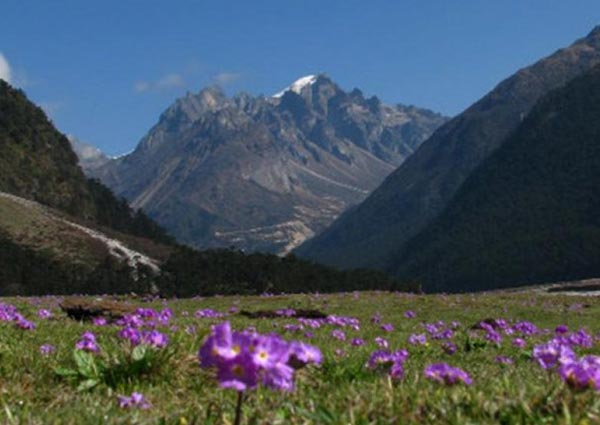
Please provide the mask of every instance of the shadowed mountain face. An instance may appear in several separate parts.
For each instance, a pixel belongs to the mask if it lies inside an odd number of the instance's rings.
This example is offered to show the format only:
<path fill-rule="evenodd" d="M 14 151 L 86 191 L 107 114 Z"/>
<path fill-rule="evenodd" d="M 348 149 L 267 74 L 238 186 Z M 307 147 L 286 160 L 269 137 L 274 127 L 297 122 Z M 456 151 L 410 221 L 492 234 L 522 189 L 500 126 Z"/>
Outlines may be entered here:
<path fill-rule="evenodd" d="M 376 97 L 365 99 L 359 90 L 346 93 L 324 75 L 304 77 L 273 97 L 252 97 L 244 93 L 228 99 L 218 88 L 209 88 L 178 100 L 162 114 L 159 121 L 141 141 L 133 153 L 112 161 L 91 172 L 115 191 L 146 211 L 182 242 L 202 248 L 234 245 L 241 249 L 285 253 L 324 228 L 347 207 L 359 202 L 407 157 L 446 119 L 429 111 L 412 107 L 383 105 Z"/>
<path fill-rule="evenodd" d="M 469 174 L 491 154 L 521 122 L 541 96 L 589 70 L 600 62 L 600 28 L 596 28 L 587 37 L 520 71 L 502 82 L 492 91 L 465 111 L 442 126 L 405 162 L 393 173 L 361 204 L 345 213 L 320 235 L 307 242 L 296 251 L 300 256 L 345 268 L 360 267 L 387 268 L 407 242 L 440 214 Z"/>
<path fill-rule="evenodd" d="M 479 167 L 468 177 L 446 209 L 433 223 L 407 244 L 403 252 L 397 254 L 389 264 L 389 271 L 406 279 L 419 280 L 429 290 L 457 291 L 480 290 L 520 284 L 577 279 L 596 276 L 600 273 L 600 207 L 600 105 L 600 66 L 542 98 L 515 132 Z"/>

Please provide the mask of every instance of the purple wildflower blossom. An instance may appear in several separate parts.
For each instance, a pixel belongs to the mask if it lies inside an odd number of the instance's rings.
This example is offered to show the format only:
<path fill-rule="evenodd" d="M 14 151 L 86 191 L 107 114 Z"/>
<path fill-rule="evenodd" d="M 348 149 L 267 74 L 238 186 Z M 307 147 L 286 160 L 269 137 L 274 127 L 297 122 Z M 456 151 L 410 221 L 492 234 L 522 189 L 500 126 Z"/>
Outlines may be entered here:
<path fill-rule="evenodd" d="M 338 329 L 336 329 L 332 331 L 331 334 L 332 337 L 341 341 L 345 341 L 346 340 L 346 336 L 344 332 Z"/>
<path fill-rule="evenodd" d="M 93 325 L 98 326 L 104 326 L 108 323 L 106 318 L 101 316 L 96 316 L 98 317 L 94 317 L 92 320 Z"/>
<path fill-rule="evenodd" d="M 384 338 L 380 337 L 376 337 L 374 340 L 377 345 L 382 348 L 388 348 L 389 346 L 389 341 Z"/>
<path fill-rule="evenodd" d="M 453 367 L 445 363 L 438 363 L 427 366 L 424 371 L 424 375 L 426 378 L 434 380 L 447 385 L 452 385 L 461 382 L 467 385 L 472 385 L 472 380 L 467 372 L 459 368 Z"/>
<path fill-rule="evenodd" d="M 516 347 L 523 348 L 526 346 L 526 342 L 524 339 L 520 338 L 514 338 L 512 341 L 512 345 Z"/>
<path fill-rule="evenodd" d="M 52 317 L 52 313 L 49 310 L 45 309 L 41 309 L 39 310 L 38 311 L 38 317 L 42 319 L 48 319 Z"/>
<path fill-rule="evenodd" d="M 500 356 L 496 356 L 495 361 L 497 363 L 508 365 L 512 364 L 515 362 L 510 357 L 502 355 L 498 355 Z"/>
<path fill-rule="evenodd" d="M 133 392 L 130 397 L 119 395 L 118 398 L 119 406 L 122 408 L 136 408 L 147 409 L 151 407 L 150 403 L 147 401 L 141 393 Z"/>
<path fill-rule="evenodd" d="M 411 334 L 408 339 L 408 343 L 412 345 L 423 345 L 427 344 L 427 338 L 425 334 Z"/>
<path fill-rule="evenodd" d="M 442 344 L 442 348 L 445 353 L 449 355 L 451 355 L 455 353 L 457 349 L 457 346 L 453 343 L 448 341 Z"/>
<path fill-rule="evenodd" d="M 55 347 L 52 345 L 48 344 L 44 344 L 40 346 L 40 353 L 45 356 L 47 356 L 54 352 L 55 351 Z"/>
<path fill-rule="evenodd" d="M 76 343 L 76 349 L 77 349 L 89 352 L 98 352 L 99 348 L 96 342 L 96 338 L 94 334 L 90 331 L 86 331 L 81 335 L 81 339 Z"/>

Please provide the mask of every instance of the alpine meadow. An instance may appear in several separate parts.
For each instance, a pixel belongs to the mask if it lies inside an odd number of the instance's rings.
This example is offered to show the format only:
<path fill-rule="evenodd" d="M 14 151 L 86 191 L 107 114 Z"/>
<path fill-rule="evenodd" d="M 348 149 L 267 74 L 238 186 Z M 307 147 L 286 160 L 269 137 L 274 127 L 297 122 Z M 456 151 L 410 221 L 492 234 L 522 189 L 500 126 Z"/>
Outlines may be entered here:
<path fill-rule="evenodd" d="M 600 4 L 596 1 L 460 2 L 260 1 L 47 2 L 7 0 L 0 14 L 0 424 L 274 424 L 600 424 Z"/>

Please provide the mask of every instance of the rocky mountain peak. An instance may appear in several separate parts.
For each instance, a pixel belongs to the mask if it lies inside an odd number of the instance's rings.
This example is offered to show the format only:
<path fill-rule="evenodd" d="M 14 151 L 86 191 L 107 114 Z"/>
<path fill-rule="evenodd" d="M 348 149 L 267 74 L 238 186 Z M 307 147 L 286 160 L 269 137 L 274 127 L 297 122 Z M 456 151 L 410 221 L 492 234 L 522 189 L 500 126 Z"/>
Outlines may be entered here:
<path fill-rule="evenodd" d="M 228 99 L 220 89 L 211 87 L 177 100 L 143 139 L 138 148 L 124 160 L 112 162 L 93 173 L 138 207 L 142 207 L 170 229 L 181 242 L 204 248 L 234 245 L 245 250 L 259 250 L 281 253 L 288 252 L 308 237 L 321 230 L 348 206 L 358 202 L 417 147 L 446 118 L 424 111 L 421 117 L 417 111 L 410 117 L 404 112 L 391 106 L 373 112 L 362 96 L 351 96 L 324 74 L 304 76 L 273 97 L 254 97 L 243 92 Z"/>

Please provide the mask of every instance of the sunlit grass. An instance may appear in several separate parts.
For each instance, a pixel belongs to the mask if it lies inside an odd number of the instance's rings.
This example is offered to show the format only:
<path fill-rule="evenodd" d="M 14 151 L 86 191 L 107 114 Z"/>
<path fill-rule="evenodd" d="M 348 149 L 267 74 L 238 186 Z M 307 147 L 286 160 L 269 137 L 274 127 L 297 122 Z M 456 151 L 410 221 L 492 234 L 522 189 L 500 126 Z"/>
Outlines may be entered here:
<path fill-rule="evenodd" d="M 312 308 L 331 314 L 357 317 L 361 324 L 361 330 L 343 329 L 348 339 L 344 342 L 331 337 L 332 325 L 313 330 L 315 336 L 305 340 L 323 350 L 324 362 L 320 368 L 311 367 L 298 373 L 294 393 L 280 393 L 261 388 L 251 392 L 243 407 L 244 420 L 248 423 L 358 423 L 598 423 L 600 419 L 600 397 L 593 391 L 576 392 L 565 386 L 556 374 L 545 371 L 530 359 L 531 345 L 549 339 L 556 324 L 566 324 L 573 330 L 583 327 L 595 335 L 598 331 L 599 304 L 592 298 L 516 294 L 425 296 L 370 292 L 357 294 L 303 295 L 264 297 L 226 297 L 146 303 L 131 299 L 132 304 L 160 309 L 168 306 L 175 312 L 170 324 L 160 329 L 169 335 L 171 352 L 154 372 L 119 381 L 114 384 L 101 384 L 88 391 L 77 391 L 77 384 L 55 374 L 57 367 L 73 367 L 73 349 L 83 330 L 93 330 L 104 355 L 118 356 L 124 348 L 114 326 L 100 327 L 72 321 L 61 312 L 55 298 L 33 299 L 5 299 L 38 325 L 34 331 L 23 331 L 6 322 L 0 322 L 0 423 L 229 423 L 233 420 L 236 392 L 219 389 L 210 373 L 199 368 L 196 353 L 211 325 L 220 319 L 196 319 L 193 312 L 204 307 L 226 312 L 232 306 L 247 310 L 290 308 Z M 551 334 L 529 337 L 526 349 L 512 347 L 510 335 L 500 344 L 466 344 L 470 327 L 487 317 L 530 321 Z M 366 369 L 364 365 L 370 353 L 377 347 L 373 341 L 378 335 L 388 338 L 391 349 L 409 349 L 404 379 L 395 381 Z M 453 355 L 446 355 L 441 348 L 443 341 L 430 339 L 426 346 L 409 346 L 408 335 L 425 332 L 422 324 L 439 321 L 462 323 L 453 339 L 459 350 Z M 473 379 L 473 385 L 447 387 L 423 378 L 424 366 L 436 362 L 446 362 L 465 369 Z M 304 332 L 282 332 L 283 324 L 298 323 L 294 318 L 250 319 L 231 313 L 226 318 L 236 330 L 253 326 L 261 333 L 280 332 L 285 339 L 304 339 Z M 120 409 L 116 395 L 140 391 L 153 406 L 148 410 Z M 395 331 L 385 332 L 369 319 L 379 311 L 383 323 L 393 323 Z M 42 307 L 51 309 L 55 317 L 49 320 L 38 319 L 37 310 Z M 40 355 L 41 344 L 53 344 L 57 350 L 49 356 Z M 514 365 L 502 365 L 493 361 L 500 354 L 514 359 Z M 366 339 L 366 346 L 354 347 L 348 342 L 355 337 Z M 405 319 L 405 310 L 415 310 L 416 318 Z M 600 353 L 597 343 L 589 352 Z"/>

